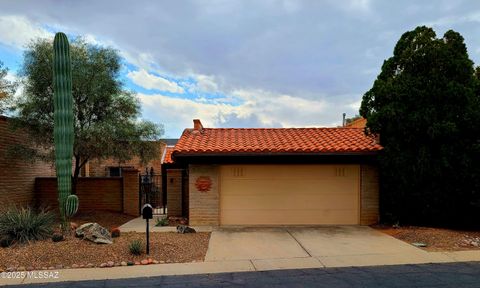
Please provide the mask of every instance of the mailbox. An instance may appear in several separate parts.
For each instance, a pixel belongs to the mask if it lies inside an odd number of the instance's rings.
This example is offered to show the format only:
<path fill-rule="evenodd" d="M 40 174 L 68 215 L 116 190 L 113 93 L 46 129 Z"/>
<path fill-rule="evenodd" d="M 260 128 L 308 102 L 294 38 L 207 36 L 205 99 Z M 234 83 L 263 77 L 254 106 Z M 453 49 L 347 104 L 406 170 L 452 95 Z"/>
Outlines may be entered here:
<path fill-rule="evenodd" d="M 153 209 L 151 205 L 149 204 L 145 204 L 142 208 L 142 218 L 145 219 L 153 219 Z"/>

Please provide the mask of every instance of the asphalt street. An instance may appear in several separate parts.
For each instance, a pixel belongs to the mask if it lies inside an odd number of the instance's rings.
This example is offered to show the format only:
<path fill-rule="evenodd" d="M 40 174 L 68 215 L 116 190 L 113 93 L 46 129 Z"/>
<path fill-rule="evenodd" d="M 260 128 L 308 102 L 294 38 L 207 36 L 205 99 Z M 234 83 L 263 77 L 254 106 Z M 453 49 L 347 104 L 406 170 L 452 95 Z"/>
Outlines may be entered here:
<path fill-rule="evenodd" d="M 331 287 L 335 288 L 352 287 L 454 287 L 468 288 L 473 287 L 480 287 L 480 262 L 466 262 L 460 263 L 409 265 L 338 268 L 312 269 L 283 270 L 213 274 L 174 276 L 142 277 L 138 278 L 92 281 L 64 282 L 45 284 L 25 285 L 21 287 L 66 287 L 70 288 L 75 287 L 267 287 L 271 288 L 278 287 Z"/>

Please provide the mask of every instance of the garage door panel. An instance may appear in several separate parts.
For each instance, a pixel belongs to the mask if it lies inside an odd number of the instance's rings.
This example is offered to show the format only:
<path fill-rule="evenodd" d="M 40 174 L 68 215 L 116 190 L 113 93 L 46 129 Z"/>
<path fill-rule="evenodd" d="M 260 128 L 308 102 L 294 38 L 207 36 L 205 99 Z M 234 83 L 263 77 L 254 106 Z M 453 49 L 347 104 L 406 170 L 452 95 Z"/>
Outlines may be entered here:
<path fill-rule="evenodd" d="M 317 194 L 320 192 L 325 191 L 337 194 L 352 194 L 357 187 L 356 183 L 352 183 L 350 179 L 346 180 L 342 179 L 338 181 L 325 181 L 307 180 L 303 181 L 299 180 L 281 180 L 277 179 L 273 180 L 260 179 L 244 180 L 230 180 L 222 183 L 222 195 L 246 195 L 250 194 L 254 195 L 265 194 L 273 195 L 284 194 Z"/>
<path fill-rule="evenodd" d="M 223 165 L 221 169 L 220 196 L 220 216 L 222 225 L 269 225 L 358 224 L 359 166 L 355 165 Z"/>
<path fill-rule="evenodd" d="M 228 225 L 246 225 L 244 224 L 240 224 L 238 219 L 241 219 L 241 223 L 248 223 L 248 225 L 335 225 L 353 225 L 358 224 L 358 218 L 354 216 L 356 210 L 324 210 L 320 211 L 303 209 L 299 210 L 290 210 L 289 212 L 278 210 L 232 210 L 224 216 L 223 223 L 238 223 Z"/>
<path fill-rule="evenodd" d="M 223 206 L 222 211 L 232 210 L 251 209 L 261 210 L 262 208 L 267 209 L 292 210 L 297 209 L 348 209 L 353 210 L 358 206 L 358 202 L 349 195 L 340 196 L 332 194 L 323 194 L 319 195 L 309 195 L 305 197 L 307 195 L 291 195 L 283 197 L 273 197 L 270 195 L 246 195 L 244 196 L 238 195 L 227 197 L 222 201 Z"/>

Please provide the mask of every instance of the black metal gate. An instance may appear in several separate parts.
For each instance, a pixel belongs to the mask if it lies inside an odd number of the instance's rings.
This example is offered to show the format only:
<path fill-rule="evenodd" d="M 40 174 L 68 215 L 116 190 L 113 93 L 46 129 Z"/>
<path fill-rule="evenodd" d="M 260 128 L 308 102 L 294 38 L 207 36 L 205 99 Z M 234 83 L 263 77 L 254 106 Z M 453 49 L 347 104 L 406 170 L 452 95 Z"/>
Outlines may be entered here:
<path fill-rule="evenodd" d="M 139 175 L 139 188 L 140 210 L 146 202 L 153 207 L 153 214 L 166 214 L 166 195 L 163 195 L 162 190 L 162 174 L 154 174 L 153 169 L 148 173 L 142 174 Z"/>

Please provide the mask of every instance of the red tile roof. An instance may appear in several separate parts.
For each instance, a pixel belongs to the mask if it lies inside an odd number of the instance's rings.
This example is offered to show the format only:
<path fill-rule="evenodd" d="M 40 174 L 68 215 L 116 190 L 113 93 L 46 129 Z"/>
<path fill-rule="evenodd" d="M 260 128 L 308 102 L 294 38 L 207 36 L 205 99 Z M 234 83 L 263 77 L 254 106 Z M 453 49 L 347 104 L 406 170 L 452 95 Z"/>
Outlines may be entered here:
<path fill-rule="evenodd" d="M 229 153 L 350 153 L 356 153 L 373 152 L 383 149 L 380 145 L 376 143 L 375 138 L 364 135 L 364 130 L 359 128 L 265 128 L 255 129 L 245 128 L 241 129 L 233 128 L 202 128 L 201 130 L 189 129 L 185 129 L 174 150 L 174 154 L 199 154 L 212 153 L 216 154 Z"/>
<path fill-rule="evenodd" d="M 173 163 L 172 157 L 171 157 L 173 150 L 174 152 L 174 147 L 170 147 L 168 145 L 165 149 L 165 155 L 162 163 L 165 164 L 169 164 Z"/>

